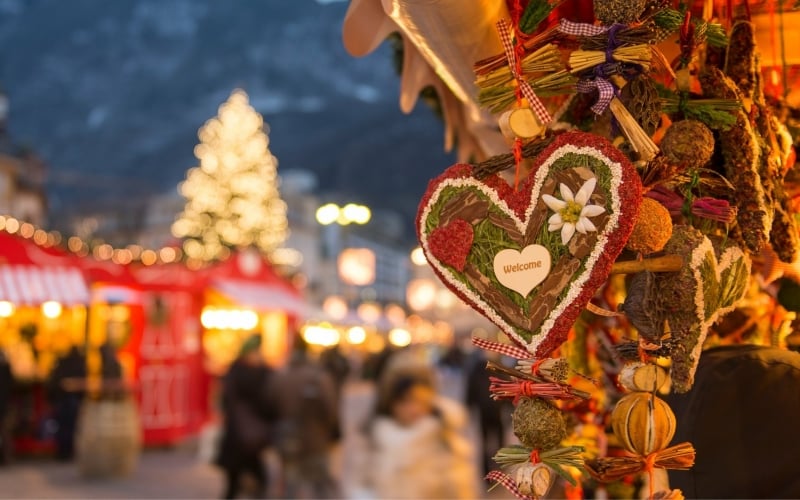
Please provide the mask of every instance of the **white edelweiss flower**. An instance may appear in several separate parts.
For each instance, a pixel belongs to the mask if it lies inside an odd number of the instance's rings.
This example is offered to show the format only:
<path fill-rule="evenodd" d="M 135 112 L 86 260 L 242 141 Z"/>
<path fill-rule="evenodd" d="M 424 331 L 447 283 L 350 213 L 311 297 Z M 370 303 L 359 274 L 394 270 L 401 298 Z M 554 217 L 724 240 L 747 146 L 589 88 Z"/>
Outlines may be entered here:
<path fill-rule="evenodd" d="M 600 215 L 606 211 L 603 206 L 588 204 L 597 183 L 597 178 L 591 178 L 586 181 L 574 196 L 572 192 L 563 182 L 559 187 L 562 199 L 558 199 L 550 195 L 543 195 L 542 200 L 554 213 L 548 220 L 550 232 L 561 230 L 561 238 L 564 245 L 568 244 L 576 231 L 582 234 L 598 231 L 596 227 L 588 218 Z"/>

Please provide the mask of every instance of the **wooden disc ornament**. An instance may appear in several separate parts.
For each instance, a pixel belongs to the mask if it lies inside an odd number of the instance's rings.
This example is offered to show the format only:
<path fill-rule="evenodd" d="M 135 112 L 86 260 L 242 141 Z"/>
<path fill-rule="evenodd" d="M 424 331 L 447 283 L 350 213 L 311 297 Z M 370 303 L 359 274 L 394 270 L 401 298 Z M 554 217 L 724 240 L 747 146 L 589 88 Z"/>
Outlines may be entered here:
<path fill-rule="evenodd" d="M 544 128 L 533 112 L 529 107 L 520 107 L 504 112 L 500 117 L 498 121 L 500 129 L 504 136 L 508 139 L 512 140 L 518 138 L 525 140 L 539 136 L 543 132 Z"/>
<path fill-rule="evenodd" d="M 619 379 L 620 384 L 626 389 L 630 391 L 647 392 L 655 392 L 662 388 L 668 379 L 668 375 L 665 369 L 653 363 L 646 363 L 637 362 L 626 364 L 620 372 Z"/>
<path fill-rule="evenodd" d="M 549 467 L 542 463 L 536 464 L 526 463 L 518 466 L 514 473 L 514 479 L 521 494 L 535 498 L 539 498 L 546 495 L 553 483 L 553 480 L 555 475 Z"/>

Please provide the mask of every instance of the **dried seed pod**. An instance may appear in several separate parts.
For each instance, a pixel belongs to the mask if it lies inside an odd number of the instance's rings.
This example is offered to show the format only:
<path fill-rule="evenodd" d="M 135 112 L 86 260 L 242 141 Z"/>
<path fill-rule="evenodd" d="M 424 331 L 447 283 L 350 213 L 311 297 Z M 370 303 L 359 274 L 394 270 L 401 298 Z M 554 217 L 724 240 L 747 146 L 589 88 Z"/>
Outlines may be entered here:
<path fill-rule="evenodd" d="M 768 241 L 772 223 L 772 207 L 767 205 L 765 192 L 759 172 L 760 158 L 761 153 L 757 137 L 746 114 L 742 109 L 734 112 L 737 122 L 719 138 L 723 156 L 726 177 L 735 188 L 734 203 L 738 209 L 737 221 L 744 246 L 752 253 L 758 253 Z M 713 98 L 730 99 L 742 101 L 742 95 L 735 83 L 725 76 L 720 69 L 710 67 L 700 75 L 700 80 L 705 96 Z"/>
<path fill-rule="evenodd" d="M 693 374 L 699 360 L 699 352 L 696 347 L 703 342 L 706 333 L 697 314 L 697 305 L 695 300 L 699 288 L 692 265 L 691 257 L 687 257 L 684 267 L 680 271 L 671 273 L 659 273 L 655 275 L 656 301 L 655 309 L 661 322 L 668 321 L 671 337 L 675 343 L 672 355 L 671 377 L 676 391 L 683 392 L 688 391 L 693 382 Z M 688 256 L 692 256 L 696 249 L 704 244 L 710 246 L 710 241 L 698 230 L 690 226 L 679 225 L 674 227 L 672 237 L 665 247 L 666 253 Z"/>
<path fill-rule="evenodd" d="M 547 465 L 539 463 L 540 464 L 525 463 L 517 467 L 514 473 L 514 479 L 521 494 L 535 498 L 540 498 L 547 494 L 553 482 L 554 475 L 551 469 Z"/>
<path fill-rule="evenodd" d="M 658 342 L 663 335 L 664 323 L 657 307 L 657 293 L 654 274 L 646 271 L 635 274 L 627 285 L 627 296 L 624 303 L 620 306 L 620 310 L 624 312 L 630 322 L 638 331 L 640 335 L 650 342 Z"/>
<path fill-rule="evenodd" d="M 800 240 L 797 223 L 789 206 L 790 200 L 784 191 L 783 181 L 784 177 L 784 167 L 789 160 L 791 153 L 791 136 L 787 139 L 788 131 L 764 105 L 755 104 L 759 111 L 759 116 L 757 120 L 757 128 L 763 139 L 761 149 L 762 156 L 760 173 L 767 200 L 773 209 L 773 223 L 770 234 L 770 244 L 782 262 L 791 263 L 796 261 L 800 252 Z"/>
<path fill-rule="evenodd" d="M 619 381 L 621 385 L 629 391 L 642 392 L 653 392 L 658 390 L 667 382 L 668 375 L 665 369 L 657 365 L 651 363 L 633 362 L 625 365 L 619 375 Z"/>
<path fill-rule="evenodd" d="M 647 0 L 594 0 L 593 4 L 595 16 L 602 24 L 610 26 L 616 23 L 623 24 L 630 24 L 638 20 L 641 15 L 644 11 L 647 4 Z"/>
<path fill-rule="evenodd" d="M 796 261 L 800 252 L 800 239 L 798 236 L 798 229 L 796 221 L 793 215 L 787 210 L 785 206 L 788 200 L 784 197 L 781 204 L 774 207 L 774 218 L 770 236 L 770 244 L 780 260 L 785 263 L 792 263 Z"/>
<path fill-rule="evenodd" d="M 661 121 L 661 101 L 653 79 L 646 75 L 638 75 L 628 82 L 622 90 L 622 101 L 633 116 L 647 134 L 654 135 Z"/>
<path fill-rule="evenodd" d="M 688 169 L 695 169 L 703 167 L 710 161 L 714 151 L 715 143 L 713 134 L 709 128 L 701 122 L 696 120 L 684 120 L 675 122 L 668 128 L 660 145 L 661 149 L 667 160 L 678 166 Z"/>
<path fill-rule="evenodd" d="M 512 414 L 513 431 L 522 444 L 530 448 L 546 451 L 558 447 L 560 443 L 566 436 L 566 427 L 563 415 L 555 406 L 539 398 L 522 398 Z"/>
<path fill-rule="evenodd" d="M 657 201 L 651 198 L 645 197 L 642 202 L 636 223 L 626 245 L 627 249 L 647 255 L 662 250 L 672 235 L 673 224 L 669 211 Z"/>
<path fill-rule="evenodd" d="M 737 21 L 730 31 L 726 63 L 726 74 L 738 87 L 746 98 L 753 99 L 757 91 L 759 72 L 756 50 L 755 31 L 752 23 L 745 21 Z"/>
<path fill-rule="evenodd" d="M 611 423 L 615 434 L 628 451 L 642 455 L 646 455 L 666 448 L 674 435 L 676 427 L 676 420 L 674 414 L 666 402 L 651 394 L 643 392 L 634 392 L 623 397 L 617 404 L 611 414 Z"/>

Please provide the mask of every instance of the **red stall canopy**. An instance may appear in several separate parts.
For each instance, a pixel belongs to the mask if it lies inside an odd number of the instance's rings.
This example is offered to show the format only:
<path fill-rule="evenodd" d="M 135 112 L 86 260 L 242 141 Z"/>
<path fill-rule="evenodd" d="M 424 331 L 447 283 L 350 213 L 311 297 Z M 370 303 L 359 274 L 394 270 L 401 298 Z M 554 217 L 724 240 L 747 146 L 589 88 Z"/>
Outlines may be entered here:
<path fill-rule="evenodd" d="M 56 301 L 66 305 L 88 304 L 89 300 L 89 292 L 77 259 L 55 248 L 43 248 L 28 240 L 6 233 L 0 233 L 0 300 L 23 305 L 39 305 L 47 301 Z"/>
<path fill-rule="evenodd" d="M 307 310 L 307 306 L 296 289 L 287 281 L 276 273 L 270 262 L 255 251 L 243 251 L 235 254 L 230 258 L 210 268 L 205 271 L 205 283 L 208 288 L 216 290 L 236 303 L 259 310 L 267 311 L 272 310 L 282 311 L 291 316 L 303 316 Z"/>

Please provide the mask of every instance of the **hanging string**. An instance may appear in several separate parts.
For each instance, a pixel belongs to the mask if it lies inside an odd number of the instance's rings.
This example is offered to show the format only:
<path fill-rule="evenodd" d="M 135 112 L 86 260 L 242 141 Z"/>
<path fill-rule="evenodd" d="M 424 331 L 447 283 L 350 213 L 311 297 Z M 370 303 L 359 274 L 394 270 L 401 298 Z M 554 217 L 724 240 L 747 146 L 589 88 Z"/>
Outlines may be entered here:
<path fill-rule="evenodd" d="M 519 30 L 519 22 L 522 11 L 521 0 L 514 0 L 514 2 L 511 14 L 512 18 L 512 27 L 514 35 L 515 71 L 517 75 L 522 75 L 522 60 L 525 52 L 522 39 Z M 519 137 L 515 137 L 513 147 L 513 152 L 515 163 L 514 190 L 517 191 L 519 187 L 523 157 L 522 150 L 522 139 Z M 521 105 L 523 99 L 522 86 L 518 84 L 515 89 L 517 107 Z"/>
<path fill-rule="evenodd" d="M 778 73 L 776 69 L 778 65 L 777 48 L 777 43 L 776 36 L 777 32 L 776 19 L 776 9 L 774 0 L 769 0 L 768 3 L 769 25 L 770 37 L 771 61 L 771 68 L 769 78 L 770 78 L 769 83 L 771 87 L 775 87 L 777 93 L 778 85 L 783 83 L 781 82 L 776 82 Z"/>
<path fill-rule="evenodd" d="M 654 472 L 656 459 L 658 458 L 658 454 L 659 453 L 655 452 L 648 455 L 645 460 L 645 471 L 648 475 L 649 483 L 649 500 L 653 500 L 655 491 L 655 478 Z"/>
<path fill-rule="evenodd" d="M 513 46 L 509 38 L 507 23 L 501 19 L 498 23 L 498 27 L 508 62 L 516 81 L 515 94 L 517 107 L 522 107 L 523 99 L 527 99 L 529 106 L 542 124 L 546 125 L 553 120 L 546 107 L 536 95 L 532 87 L 524 77 L 522 62 L 525 56 L 524 36 L 519 27 L 520 20 L 523 10 L 520 0 L 514 0 L 511 12 L 511 31 L 513 35 Z M 523 143 L 521 138 L 515 137 L 512 149 L 515 162 L 515 174 L 514 189 L 518 190 L 521 174 L 521 169 L 523 158 Z"/>
<path fill-rule="evenodd" d="M 782 77 L 783 99 L 785 100 L 788 96 L 790 89 L 788 85 L 788 66 L 786 56 L 784 22 L 784 8 L 783 1 L 779 1 L 779 10 L 780 42 L 781 53 Z"/>
<path fill-rule="evenodd" d="M 728 28 L 732 27 L 733 21 L 733 0 L 727 0 L 726 11 L 726 15 L 728 23 Z"/>

